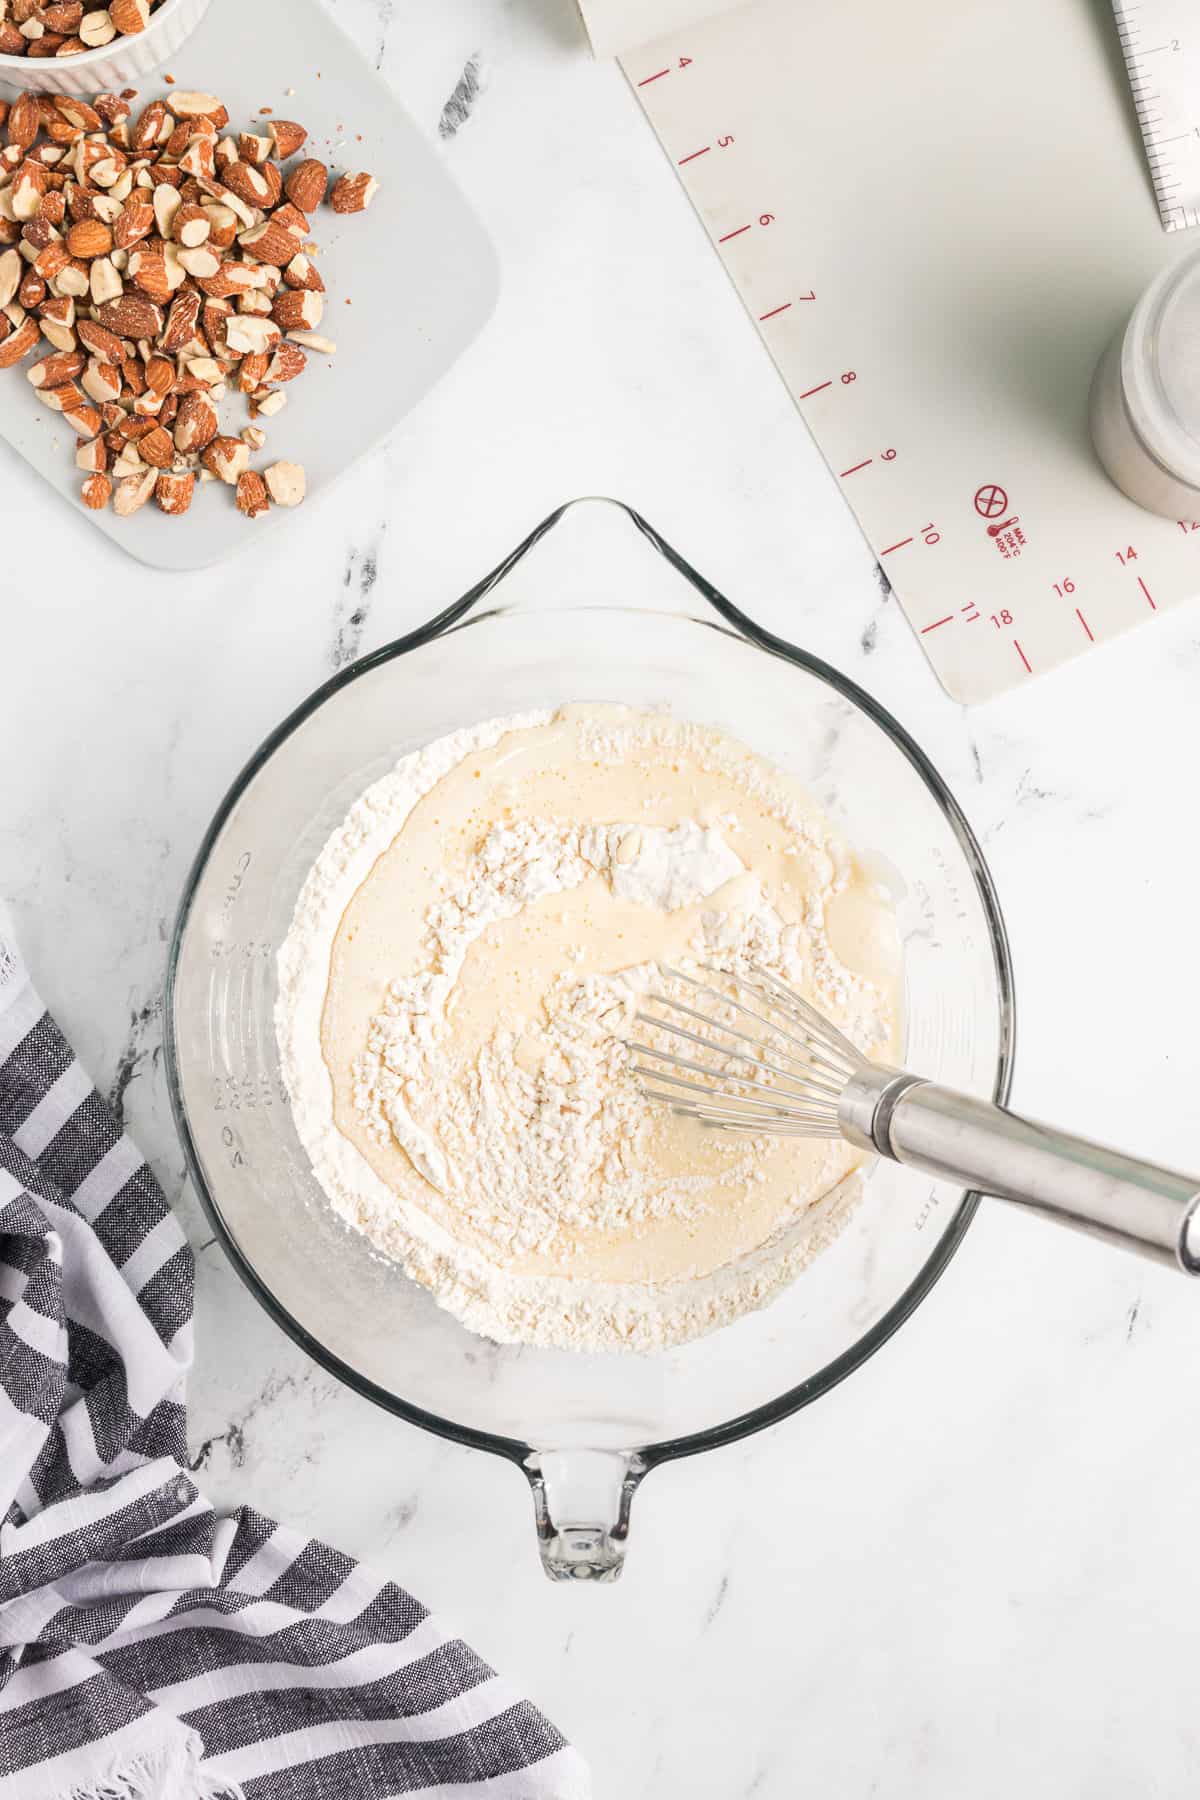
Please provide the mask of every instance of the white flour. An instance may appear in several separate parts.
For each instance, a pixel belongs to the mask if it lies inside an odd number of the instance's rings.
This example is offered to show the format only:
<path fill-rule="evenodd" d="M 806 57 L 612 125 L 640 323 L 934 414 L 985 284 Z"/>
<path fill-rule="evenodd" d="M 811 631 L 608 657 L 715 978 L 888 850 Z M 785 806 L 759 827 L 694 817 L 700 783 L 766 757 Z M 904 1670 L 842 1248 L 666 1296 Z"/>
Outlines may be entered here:
<path fill-rule="evenodd" d="M 773 794 L 776 811 L 824 873 L 802 923 L 785 924 L 736 850 L 740 820 L 566 825 L 533 817 L 496 821 L 475 846 L 467 881 L 429 907 L 421 967 L 387 987 L 353 1068 L 353 1107 L 372 1142 L 401 1147 L 427 1187 L 420 1204 L 385 1181 L 335 1123 L 333 1085 L 322 1052 L 321 1028 L 332 946 L 346 907 L 421 798 L 465 759 L 495 745 L 503 735 L 549 723 L 542 713 L 484 723 L 412 754 L 362 796 L 326 844 L 303 887 L 279 960 L 278 1037 L 296 1128 L 322 1188 L 339 1212 L 475 1329 L 501 1341 L 589 1348 L 653 1348 L 697 1335 L 772 1297 L 841 1228 L 858 1184 L 831 1155 L 819 1185 L 826 1204 L 811 1215 L 801 1206 L 772 1242 L 729 1266 L 660 1282 L 596 1281 L 545 1270 L 569 1267 L 579 1233 L 629 1233 L 656 1222 L 702 1217 L 715 1185 L 738 1193 L 759 1178 L 746 1140 L 727 1140 L 722 1172 L 701 1182 L 687 1171 L 648 1180 L 642 1148 L 662 1113 L 640 1091 L 624 1041 L 652 968 L 633 966 L 609 975 L 572 973 L 573 950 L 545 993 L 538 1019 L 504 1023 L 463 1056 L 456 1029 L 459 978 L 471 947 L 499 923 L 592 882 L 626 903 L 666 914 L 697 908 L 692 953 L 734 969 L 755 961 L 799 986 L 803 976 L 828 1007 L 852 1008 L 863 1045 L 884 1035 L 877 991 L 837 963 L 823 931 L 823 907 L 847 881 L 848 859 L 832 836 L 814 832 L 813 819 Z M 639 719 L 640 740 L 713 756 L 711 734 L 669 721 Z M 591 757 L 620 762 L 638 733 L 583 721 L 579 740 Z M 750 793 L 764 792 L 758 765 L 730 755 L 722 772 Z"/>

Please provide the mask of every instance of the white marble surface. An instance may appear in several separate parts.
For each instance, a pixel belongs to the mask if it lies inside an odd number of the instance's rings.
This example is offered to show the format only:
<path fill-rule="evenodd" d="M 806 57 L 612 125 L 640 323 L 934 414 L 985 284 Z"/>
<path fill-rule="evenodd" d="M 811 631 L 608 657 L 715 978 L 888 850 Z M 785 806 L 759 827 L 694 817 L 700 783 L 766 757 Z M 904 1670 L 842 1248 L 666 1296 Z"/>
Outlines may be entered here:
<path fill-rule="evenodd" d="M 187 864 L 224 785 L 271 724 L 331 669 L 422 619 L 458 593 L 560 498 L 604 490 L 632 500 L 745 609 L 866 682 L 932 752 L 984 841 L 1011 927 L 1020 999 L 1019 1104 L 1181 1164 L 1200 1165 L 1195 1098 L 1199 607 L 1181 608 L 1085 662 L 967 715 L 938 689 L 615 68 L 591 63 L 569 0 L 336 0 L 429 133 L 470 61 L 481 88 L 443 151 L 498 242 L 506 286 L 494 324 L 444 384 L 352 481 L 265 546 L 216 572 L 168 582 L 127 562 L 7 453 L 0 460 L 6 538 L 0 572 L 0 878 L 43 990 L 103 1086 L 113 1084 L 198 1246 L 200 1363 L 192 1394 L 194 1449 L 215 1499 L 251 1501 L 374 1561 L 411 1587 L 529 1690 L 592 1760 L 601 1797 L 838 1795 L 839 1800 L 1183 1795 L 1200 1776 L 1194 1689 L 1200 1574 L 1190 1546 L 1200 1480 L 1194 1361 L 1200 1341 L 1200 1289 L 1034 1222 L 986 1209 L 944 1281 L 882 1356 L 808 1413 L 736 1447 L 655 1473 L 639 1495 L 626 1577 L 609 1590 L 554 1589 L 539 1574 L 524 1483 L 508 1466 L 426 1437 L 343 1391 L 282 1337 L 238 1284 L 187 1195 L 162 1083 L 160 1015 L 165 940 Z"/>

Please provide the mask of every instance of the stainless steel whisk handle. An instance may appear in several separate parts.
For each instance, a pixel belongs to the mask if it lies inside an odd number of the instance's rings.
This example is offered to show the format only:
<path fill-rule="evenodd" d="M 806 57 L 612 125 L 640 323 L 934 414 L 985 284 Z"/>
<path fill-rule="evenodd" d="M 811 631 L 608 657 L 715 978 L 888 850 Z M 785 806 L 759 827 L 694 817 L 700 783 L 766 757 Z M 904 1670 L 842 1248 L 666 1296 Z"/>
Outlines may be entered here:
<path fill-rule="evenodd" d="M 1200 1178 L 1150 1164 L 899 1071 L 873 1067 L 852 1078 L 838 1107 L 842 1134 L 858 1147 L 1043 1214 L 1082 1231 L 1102 1237 L 1192 1275 L 1200 1274 L 1200 1259 L 1189 1246 L 1188 1222 L 1200 1207 Z"/>

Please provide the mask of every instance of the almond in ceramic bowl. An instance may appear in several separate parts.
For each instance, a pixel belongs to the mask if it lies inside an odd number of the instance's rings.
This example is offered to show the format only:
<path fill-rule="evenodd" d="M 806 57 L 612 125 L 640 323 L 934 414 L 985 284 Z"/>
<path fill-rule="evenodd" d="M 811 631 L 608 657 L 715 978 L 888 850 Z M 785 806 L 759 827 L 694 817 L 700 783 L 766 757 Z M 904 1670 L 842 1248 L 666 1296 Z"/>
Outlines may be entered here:
<path fill-rule="evenodd" d="M 50 91 L 81 96 L 138 85 L 177 53 L 205 15 L 211 0 L 111 0 L 100 6 L 93 0 L 43 0 L 35 7 L 27 0 L 7 0 L 7 6 L 0 5 L 0 99 L 25 90 Z M 20 36 L 27 47 L 17 54 L 3 48 Z"/>

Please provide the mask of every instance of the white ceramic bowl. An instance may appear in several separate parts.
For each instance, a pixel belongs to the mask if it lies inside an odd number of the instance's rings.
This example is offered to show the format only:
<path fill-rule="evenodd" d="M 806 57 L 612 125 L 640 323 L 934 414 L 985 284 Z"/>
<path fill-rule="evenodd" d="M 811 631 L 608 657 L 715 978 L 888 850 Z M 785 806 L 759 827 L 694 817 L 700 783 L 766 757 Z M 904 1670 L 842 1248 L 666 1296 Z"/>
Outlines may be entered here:
<path fill-rule="evenodd" d="M 152 14 L 147 28 L 141 33 L 117 36 L 109 45 L 65 58 L 46 58 L 0 55 L 0 95 L 10 98 L 22 89 L 85 96 L 137 86 L 178 52 L 205 15 L 211 0 L 163 0 Z"/>

